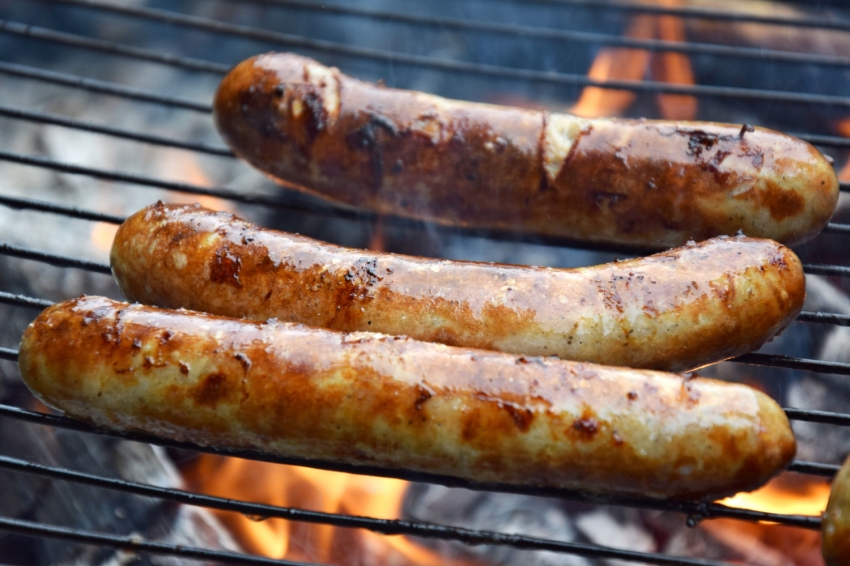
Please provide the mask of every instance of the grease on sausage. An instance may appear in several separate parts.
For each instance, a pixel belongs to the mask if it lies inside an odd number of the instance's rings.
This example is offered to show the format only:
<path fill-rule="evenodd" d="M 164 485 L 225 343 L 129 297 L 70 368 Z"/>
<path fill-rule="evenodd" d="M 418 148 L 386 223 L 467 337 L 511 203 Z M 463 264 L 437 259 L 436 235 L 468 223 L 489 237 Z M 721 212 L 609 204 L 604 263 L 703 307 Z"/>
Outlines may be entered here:
<path fill-rule="evenodd" d="M 258 450 L 278 455 L 427 472 L 471 480 L 667 498 L 711 499 L 758 487 L 789 464 L 797 446 L 782 408 L 762 393 L 745 386 L 657 372 L 617 368 L 459 348 L 370 333 L 345 334 L 288 323 L 258 323 L 184 311 L 170 311 L 87 296 L 47 308 L 24 333 L 19 358 L 20 373 L 31 390 L 47 404 L 77 418 L 120 430 L 138 430 L 205 445 Z"/>
<path fill-rule="evenodd" d="M 768 129 L 716 123 L 577 118 L 569 115 L 450 100 L 422 93 L 385 88 L 359 81 L 304 57 L 286 53 L 259 55 L 236 66 L 222 81 L 213 104 L 219 132 L 238 155 L 273 178 L 332 200 L 377 211 L 453 225 L 523 232 L 604 243 L 645 247 L 669 247 L 720 235 L 744 234 L 795 244 L 815 236 L 831 218 L 838 198 L 838 180 L 829 161 L 808 143 Z"/>
<path fill-rule="evenodd" d="M 262 321 L 271 318 L 345 331 L 373 331 L 450 344 L 530 355 L 556 355 L 565 359 L 673 371 L 687 370 L 757 349 L 798 315 L 805 296 L 805 280 L 799 259 L 788 249 L 772 241 L 743 238 L 720 238 L 644 258 L 583 269 L 551 269 L 428 259 L 343 248 L 295 235 L 260 228 L 237 218 L 195 206 L 164 205 L 159 203 L 134 214 L 118 230 L 111 253 L 112 270 L 124 294 L 133 300 L 168 308 L 182 308 Z"/>

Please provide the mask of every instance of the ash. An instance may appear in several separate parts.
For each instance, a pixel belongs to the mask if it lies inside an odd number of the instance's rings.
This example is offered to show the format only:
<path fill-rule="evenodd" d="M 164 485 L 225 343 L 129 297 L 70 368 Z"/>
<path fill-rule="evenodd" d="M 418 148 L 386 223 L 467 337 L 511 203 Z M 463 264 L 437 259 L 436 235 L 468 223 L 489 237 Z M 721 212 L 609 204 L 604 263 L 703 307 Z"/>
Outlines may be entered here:
<path fill-rule="evenodd" d="M 620 548 L 776 566 L 797 564 L 790 557 L 765 552 L 756 557 L 707 528 L 687 528 L 682 515 L 414 484 L 405 499 L 404 517 L 431 522 Z M 155 6 L 283 32 L 377 48 L 523 68 L 585 73 L 597 52 L 596 46 L 514 38 L 502 40 L 487 34 L 405 26 L 246 3 L 135 1 L 122 3 Z M 0 506 L 8 516 L 195 546 L 238 550 L 239 546 L 208 511 L 0 470 Z M 45 156 L 57 161 L 207 186 L 225 186 L 252 194 L 279 195 L 284 191 L 238 160 L 167 148 L 1 117 L 4 151 Z M 354 247 L 369 247 L 379 231 L 386 251 L 447 258 L 572 268 L 623 259 L 624 255 L 504 242 L 429 231 L 392 229 L 363 222 L 206 199 L 207 206 L 229 210 L 260 224 Z M 173 457 L 159 448 L 1 419 L 0 454 L 164 487 L 184 486 Z M 209 116 L 3 75 L 0 90 L 2 104 L 191 141 L 222 145 Z M 177 29 L 75 9 L 19 1 L 0 8 L 1 18 L 229 64 L 277 46 Z M 10 61 L 127 85 L 208 103 L 220 77 L 0 34 L 0 49 Z M 576 100 L 580 89 L 451 74 L 305 51 L 353 76 L 456 98 L 529 105 L 565 111 Z M 127 216 L 154 201 L 195 202 L 197 197 L 0 161 L 0 193 Z M 107 263 L 112 228 L 55 215 L 0 207 L 0 242 Z M 842 412 L 850 405 L 850 380 L 845 377 L 723 363 L 704 369 L 703 375 L 747 383 L 766 390 L 784 406 Z M 454 2 L 439 0 L 410 9 L 434 15 L 616 33 L 625 29 L 627 15 L 567 10 L 545 3 L 521 6 L 508 2 Z M 57 301 L 87 293 L 122 298 L 111 277 L 0 255 L 0 290 Z M 0 533 L 0 562 L 12 564 L 172 564 L 176 561 Z M 687 38 L 828 53 L 848 53 L 846 34 L 792 28 L 767 36 L 748 24 L 715 25 L 689 21 Z M 837 116 L 829 107 L 802 114 L 781 106 L 708 99 L 700 101 L 700 119 L 760 124 L 784 130 L 828 133 Z M 850 363 L 850 329 L 796 322 L 761 351 Z M 784 88 L 788 73 L 784 66 L 699 58 L 693 60 L 698 83 Z M 482 563 L 584 566 L 621 563 L 553 553 L 417 541 L 452 556 L 468 557 Z M 850 436 L 838 427 L 795 422 L 800 459 L 839 464 L 850 452 Z M 806 310 L 850 314 L 847 282 L 809 276 Z M 0 360 L 0 403 L 41 409 L 22 384 L 15 364 Z M 0 347 L 16 348 L 24 328 L 37 313 L 30 309 L 0 305 Z M 847 263 L 841 236 L 823 236 L 797 250 L 804 262 Z M 836 69 L 812 69 L 803 74 L 801 90 L 824 92 L 847 91 L 847 77 Z M 624 114 L 657 117 L 655 96 L 640 95 Z M 756 10 L 794 16 L 799 8 L 758 1 Z M 371 0 L 359 6 L 398 11 L 396 1 Z M 850 207 L 843 199 L 835 221 L 850 222 Z M 849 155 L 833 150 L 832 156 L 842 164 Z"/>

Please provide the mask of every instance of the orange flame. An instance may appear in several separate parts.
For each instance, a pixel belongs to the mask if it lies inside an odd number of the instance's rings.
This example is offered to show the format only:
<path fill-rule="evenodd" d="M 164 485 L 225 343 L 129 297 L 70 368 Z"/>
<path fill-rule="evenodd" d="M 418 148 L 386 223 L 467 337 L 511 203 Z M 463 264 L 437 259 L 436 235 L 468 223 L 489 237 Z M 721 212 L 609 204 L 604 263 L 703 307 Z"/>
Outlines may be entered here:
<path fill-rule="evenodd" d="M 205 187 L 214 187 L 213 183 L 196 157 L 189 153 L 177 151 L 167 153 L 160 165 L 164 177 L 179 182 Z M 205 195 L 197 195 L 173 192 L 169 194 L 168 200 L 173 203 L 184 204 L 198 203 L 207 208 L 218 211 L 235 212 L 235 207 L 228 201 L 216 197 Z"/>
<path fill-rule="evenodd" d="M 647 50 L 616 48 L 606 48 L 601 50 L 594 61 L 588 74 L 589 78 L 600 81 L 611 80 L 642 80 L 647 70 L 651 55 Z M 633 92 L 604 89 L 593 87 L 585 87 L 577 103 L 571 108 L 570 112 L 579 116 L 591 118 L 595 117 L 619 115 L 632 103 L 636 96 Z M 626 37 L 645 39 L 654 37 L 654 17 L 646 15 L 640 15 L 633 18 L 626 32 Z"/>
<path fill-rule="evenodd" d="M 401 480 L 364 476 L 206 455 L 202 455 L 186 472 L 187 480 L 193 488 L 214 495 L 301 509 L 387 519 L 399 518 L 402 502 L 408 483 Z M 452 560 L 416 545 L 402 536 L 385 536 L 358 529 L 335 528 L 331 526 L 274 519 L 252 518 L 229 512 L 216 513 L 247 551 L 275 558 L 311 561 L 343 565 L 372 563 L 406 565 L 420 564 L 427 566 L 471 564 L 467 561 Z"/>
<path fill-rule="evenodd" d="M 108 251 L 111 249 L 113 240 L 119 226 L 110 223 L 98 222 L 94 224 L 90 233 L 90 241 L 98 251 Z"/>
<path fill-rule="evenodd" d="M 686 85 L 694 84 L 694 76 L 689 57 L 683 53 L 667 52 L 654 53 L 651 68 L 653 79 L 663 82 Z M 697 101 L 694 97 L 685 95 L 659 94 L 657 100 L 662 117 L 666 119 L 677 120 L 693 120 L 697 113 Z M 662 40 L 681 42 L 685 41 L 684 25 L 682 19 L 674 16 L 660 16 L 658 20 L 658 38 Z M 679 5 L 681 0 L 662 0 L 662 4 L 669 7 Z"/>
<path fill-rule="evenodd" d="M 830 486 L 825 483 L 807 481 L 798 485 L 790 485 L 788 480 L 781 476 L 756 491 L 747 493 L 740 493 L 732 497 L 724 499 L 720 503 L 734 507 L 766 512 L 799 515 L 818 516 L 825 510 L 830 493 Z"/>
<path fill-rule="evenodd" d="M 718 519 L 704 522 L 699 526 L 728 548 L 734 550 L 744 563 L 759 566 L 823 566 L 821 553 L 819 532 L 767 522 L 750 523 L 727 519 Z M 783 474 L 755 492 L 738 494 L 719 502 L 731 506 L 765 512 L 812 516 L 819 516 L 826 507 L 831 487 L 826 483 L 792 474 Z"/>
<path fill-rule="evenodd" d="M 612 80 L 623 80 L 640 81 L 648 73 L 653 80 L 684 85 L 694 84 L 694 77 L 689 58 L 682 53 L 666 52 L 651 53 L 641 49 L 617 48 L 606 48 L 601 50 L 594 61 L 588 74 L 590 78 L 601 81 Z M 578 102 L 569 110 L 574 114 L 588 118 L 621 115 L 636 98 L 634 92 L 588 87 L 583 90 Z M 684 25 L 680 17 L 639 15 L 633 17 L 625 33 L 626 37 L 637 39 L 658 39 L 681 42 L 685 40 Z M 669 119 L 694 119 L 697 113 L 697 102 L 694 97 L 685 95 L 659 94 L 657 100 L 662 117 Z M 656 0 L 660 5 L 675 6 L 681 4 L 681 0 Z"/>
<path fill-rule="evenodd" d="M 837 125 L 837 130 L 840 135 L 850 138 L 850 119 L 841 120 Z M 850 181 L 850 157 L 838 174 L 839 180 L 843 182 L 847 182 Z"/>

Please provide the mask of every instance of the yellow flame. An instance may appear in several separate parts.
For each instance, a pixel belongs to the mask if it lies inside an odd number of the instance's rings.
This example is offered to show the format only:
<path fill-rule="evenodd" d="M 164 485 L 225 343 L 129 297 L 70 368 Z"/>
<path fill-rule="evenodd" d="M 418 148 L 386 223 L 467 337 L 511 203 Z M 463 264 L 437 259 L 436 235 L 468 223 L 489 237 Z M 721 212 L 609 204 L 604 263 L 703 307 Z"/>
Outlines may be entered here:
<path fill-rule="evenodd" d="M 90 242 L 100 251 L 108 251 L 111 249 L 114 238 L 119 226 L 110 223 L 98 222 L 93 225 L 90 234 Z"/>
<path fill-rule="evenodd" d="M 214 495 L 301 509 L 387 519 L 399 518 L 404 495 L 409 484 L 401 480 L 354 475 L 293 466 L 287 466 L 207 455 L 202 455 L 186 472 L 187 482 L 195 488 Z M 426 566 L 463 565 L 469 561 L 452 560 L 418 546 L 402 536 L 385 536 L 360 529 L 342 529 L 328 525 L 293 522 L 277 519 L 260 520 L 229 512 L 215 512 L 247 551 L 271 557 L 339 564 L 391 563 L 403 566 L 417 564 Z"/>
<path fill-rule="evenodd" d="M 781 478 L 777 478 L 761 488 L 755 491 L 747 493 L 740 493 L 732 497 L 719 501 L 724 505 L 764 512 L 799 515 L 818 516 L 825 510 L 830 493 L 830 486 L 824 483 L 808 482 L 800 486 L 788 487 Z"/>

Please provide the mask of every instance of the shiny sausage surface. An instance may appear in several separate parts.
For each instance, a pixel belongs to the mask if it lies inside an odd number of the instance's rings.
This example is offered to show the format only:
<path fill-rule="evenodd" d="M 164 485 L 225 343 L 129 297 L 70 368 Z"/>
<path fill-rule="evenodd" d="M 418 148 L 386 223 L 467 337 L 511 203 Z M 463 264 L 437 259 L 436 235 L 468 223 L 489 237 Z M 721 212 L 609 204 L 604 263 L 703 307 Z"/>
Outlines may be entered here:
<path fill-rule="evenodd" d="M 850 562 L 850 457 L 834 479 L 829 500 L 822 524 L 822 545 L 823 555 L 827 566 L 847 566 Z"/>
<path fill-rule="evenodd" d="M 259 55 L 236 66 L 222 81 L 214 101 L 215 120 L 224 140 L 241 157 L 271 177 L 329 199 L 372 210 L 453 225 L 511 231 L 641 247 L 669 247 L 721 235 L 745 234 L 795 244 L 815 236 L 832 216 L 838 197 L 838 180 L 829 161 L 808 143 L 768 129 L 717 123 L 578 118 L 570 115 L 450 100 L 418 92 L 386 88 L 350 78 L 309 58 L 286 53 Z"/>
<path fill-rule="evenodd" d="M 644 258 L 582 269 L 552 269 L 429 259 L 343 248 L 296 235 L 263 229 L 227 214 L 189 205 L 165 205 L 157 203 L 131 216 L 118 230 L 111 253 L 112 270 L 124 294 L 132 300 L 167 308 L 181 308 L 264 321 L 270 318 L 345 331 L 372 331 L 449 344 L 529 355 L 555 355 L 566 359 L 679 372 L 755 350 L 787 325 L 800 312 L 805 296 L 805 280 L 799 260 L 790 250 L 772 241 L 746 238 L 719 238 Z"/>
<path fill-rule="evenodd" d="M 591 492 L 633 494 L 656 498 L 713 498 L 755 488 L 787 466 L 797 449 L 786 415 L 769 397 L 746 386 L 666 373 L 633 370 L 459 348 L 370 333 L 342 333 L 279 322 L 262 323 L 120 303 L 100 297 L 85 297 L 48 308 L 25 330 L 18 363 L 26 384 L 46 403 L 72 416 L 113 428 L 139 430 L 206 445 L 256 449 L 280 455 L 430 472 L 478 481 L 567 488 Z"/>

